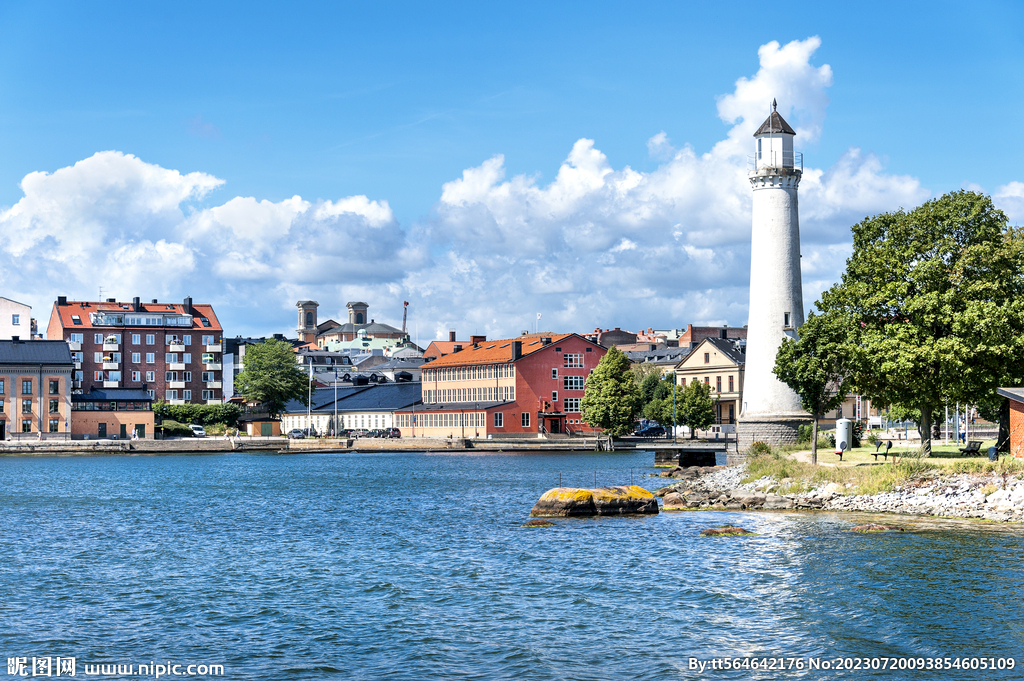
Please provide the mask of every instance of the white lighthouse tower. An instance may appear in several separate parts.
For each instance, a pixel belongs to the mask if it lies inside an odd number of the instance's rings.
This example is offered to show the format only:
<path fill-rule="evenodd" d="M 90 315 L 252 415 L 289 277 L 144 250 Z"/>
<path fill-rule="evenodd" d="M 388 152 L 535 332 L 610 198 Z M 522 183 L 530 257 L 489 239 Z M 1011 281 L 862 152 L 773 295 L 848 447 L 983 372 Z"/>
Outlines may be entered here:
<path fill-rule="evenodd" d="M 749 314 L 742 404 L 737 430 L 738 448 L 742 453 L 752 442 L 760 440 L 773 444 L 796 442 L 798 426 L 809 421 L 811 416 L 802 409 L 799 396 L 773 374 L 776 352 L 785 337 L 794 337 L 804 320 L 800 263 L 800 245 L 798 211 L 798 187 L 802 172 L 802 156 L 794 152 L 793 141 L 796 133 L 776 110 L 777 103 L 773 101 L 771 114 L 754 134 L 756 143 L 752 169 L 749 173 L 753 196 Z"/>

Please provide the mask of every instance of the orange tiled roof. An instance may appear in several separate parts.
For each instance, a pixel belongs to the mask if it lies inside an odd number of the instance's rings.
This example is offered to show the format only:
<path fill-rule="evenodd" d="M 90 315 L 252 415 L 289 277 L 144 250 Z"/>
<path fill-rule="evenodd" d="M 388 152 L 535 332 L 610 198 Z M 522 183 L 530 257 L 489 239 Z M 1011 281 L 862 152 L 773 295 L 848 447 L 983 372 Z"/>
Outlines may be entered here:
<path fill-rule="evenodd" d="M 53 313 L 58 315 L 62 327 L 68 329 L 88 329 L 93 328 L 108 329 L 115 328 L 107 325 L 93 327 L 89 314 L 96 312 L 115 312 L 123 314 L 167 313 L 186 314 L 184 304 L 162 303 L 144 303 L 140 305 L 141 311 L 134 311 L 131 303 L 120 303 L 73 301 L 68 301 L 65 305 L 54 305 Z M 222 331 L 221 327 L 212 306 L 208 304 L 193 304 L 194 313 L 192 327 L 197 330 L 212 331 Z M 82 323 L 76 325 L 71 318 L 76 314 Z M 204 326 L 201 320 L 205 316 L 209 321 L 211 326 Z M 188 327 L 159 327 L 168 329 L 181 330 Z M 158 327 L 129 327 L 127 328 L 158 328 Z"/>
<path fill-rule="evenodd" d="M 423 366 L 429 368 L 508 362 L 512 361 L 512 342 L 517 341 L 522 343 L 521 358 L 547 347 L 541 341 L 541 336 L 533 334 L 510 339 L 494 340 L 486 341 L 475 346 L 464 343 L 462 351 L 445 355 Z M 576 334 L 554 334 L 543 336 L 552 338 L 552 344 L 558 343 L 569 337 L 577 335 Z"/>

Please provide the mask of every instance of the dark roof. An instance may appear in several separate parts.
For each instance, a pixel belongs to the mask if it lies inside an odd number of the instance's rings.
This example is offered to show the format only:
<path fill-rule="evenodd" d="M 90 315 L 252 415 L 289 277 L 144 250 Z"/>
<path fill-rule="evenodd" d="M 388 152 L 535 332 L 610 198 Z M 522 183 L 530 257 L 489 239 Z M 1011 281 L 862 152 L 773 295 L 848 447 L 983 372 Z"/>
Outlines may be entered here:
<path fill-rule="evenodd" d="M 461 403 L 457 402 L 433 403 L 417 404 L 414 409 L 417 413 L 434 411 L 453 412 L 459 411 L 464 412 L 469 412 L 503 406 L 514 405 L 515 401 L 481 401 L 477 402 L 465 402 Z M 410 410 L 411 405 L 403 409 Z"/>
<path fill-rule="evenodd" d="M 338 388 L 337 408 L 339 412 L 368 411 L 393 411 L 409 407 L 421 400 L 421 383 L 397 383 L 373 384 Z M 334 412 L 334 387 L 317 389 L 312 402 L 314 411 L 323 412 Z M 306 411 L 306 407 L 297 400 L 292 400 L 286 406 L 282 413 L 301 413 Z"/>
<path fill-rule="evenodd" d="M 691 351 L 689 347 L 666 347 L 661 349 L 651 350 L 624 351 L 624 353 L 631 362 L 638 363 L 677 363 L 689 355 Z"/>
<path fill-rule="evenodd" d="M 784 133 L 794 135 L 796 134 L 792 127 L 774 110 L 770 115 L 754 134 L 755 137 L 763 135 Z"/>
<path fill-rule="evenodd" d="M 735 344 L 726 339 L 712 337 L 704 340 L 713 345 L 721 352 L 734 362 L 740 365 L 745 364 L 745 354 L 739 351 Z"/>
<path fill-rule="evenodd" d="M 147 391 L 139 388 L 105 388 L 105 389 L 93 387 L 88 393 L 76 394 L 72 394 L 72 401 L 140 401 L 153 402 Z"/>
<path fill-rule="evenodd" d="M 73 366 L 72 359 L 68 343 L 62 340 L 38 340 L 24 341 L 0 340 L 0 364 L 10 365 L 27 364 L 44 364 L 53 365 L 57 364 Z"/>
<path fill-rule="evenodd" d="M 1018 402 L 1024 402 L 1024 388 L 1014 388 L 998 388 L 997 393 L 1001 396 L 1005 397 Z"/>

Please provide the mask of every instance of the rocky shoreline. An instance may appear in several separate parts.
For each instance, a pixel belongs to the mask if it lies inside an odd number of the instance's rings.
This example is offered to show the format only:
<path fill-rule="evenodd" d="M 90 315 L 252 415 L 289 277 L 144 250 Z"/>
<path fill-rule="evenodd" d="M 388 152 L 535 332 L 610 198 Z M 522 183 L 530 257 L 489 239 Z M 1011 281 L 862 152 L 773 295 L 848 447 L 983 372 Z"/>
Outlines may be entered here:
<path fill-rule="evenodd" d="M 764 478 L 748 483 L 740 483 L 745 474 L 745 465 L 727 467 L 677 467 L 660 474 L 676 479 L 675 483 L 654 491 L 654 495 L 663 498 L 663 511 L 710 510 L 808 510 L 861 511 L 882 513 L 982 519 L 1000 522 L 1024 522 L 1024 481 L 1016 477 L 982 473 L 946 474 L 932 470 L 926 471 L 917 479 L 888 492 L 872 495 L 856 495 L 851 485 L 846 486 L 831 482 L 801 493 L 781 493 L 794 481 Z"/>

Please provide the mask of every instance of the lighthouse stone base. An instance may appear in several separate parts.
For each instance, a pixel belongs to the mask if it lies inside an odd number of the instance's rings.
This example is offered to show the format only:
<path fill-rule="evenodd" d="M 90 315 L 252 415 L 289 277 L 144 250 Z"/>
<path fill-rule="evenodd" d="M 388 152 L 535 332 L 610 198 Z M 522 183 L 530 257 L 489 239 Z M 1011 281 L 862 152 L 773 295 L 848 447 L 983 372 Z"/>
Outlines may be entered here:
<path fill-rule="evenodd" d="M 737 422 L 737 439 L 738 463 L 747 458 L 751 444 L 758 441 L 763 441 L 772 446 L 798 443 L 798 430 L 801 425 L 808 425 L 812 423 L 812 418 L 807 413 L 793 413 L 791 414 L 777 414 L 752 417 L 740 417 Z"/>

